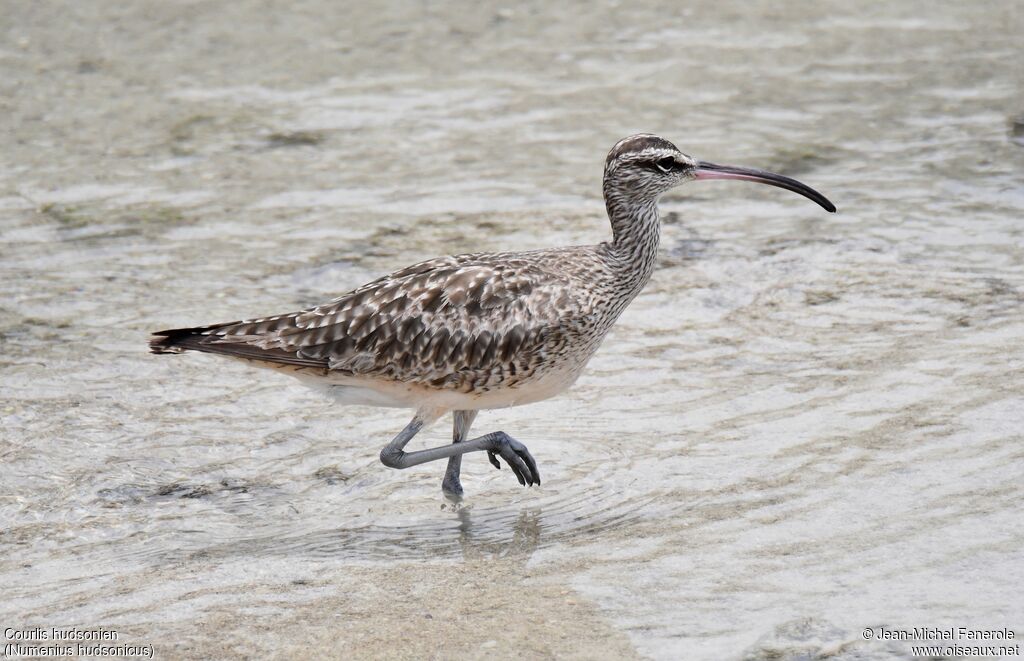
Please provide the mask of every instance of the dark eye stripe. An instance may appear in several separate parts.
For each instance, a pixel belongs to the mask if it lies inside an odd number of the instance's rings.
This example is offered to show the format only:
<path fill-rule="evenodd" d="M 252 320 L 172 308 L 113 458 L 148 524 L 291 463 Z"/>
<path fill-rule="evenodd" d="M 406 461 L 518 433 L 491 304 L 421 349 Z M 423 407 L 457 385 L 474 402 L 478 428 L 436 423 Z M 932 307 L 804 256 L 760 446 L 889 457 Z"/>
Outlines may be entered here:
<path fill-rule="evenodd" d="M 663 157 L 656 160 L 643 163 L 644 166 L 654 171 L 665 173 L 670 172 L 679 167 L 673 157 Z"/>

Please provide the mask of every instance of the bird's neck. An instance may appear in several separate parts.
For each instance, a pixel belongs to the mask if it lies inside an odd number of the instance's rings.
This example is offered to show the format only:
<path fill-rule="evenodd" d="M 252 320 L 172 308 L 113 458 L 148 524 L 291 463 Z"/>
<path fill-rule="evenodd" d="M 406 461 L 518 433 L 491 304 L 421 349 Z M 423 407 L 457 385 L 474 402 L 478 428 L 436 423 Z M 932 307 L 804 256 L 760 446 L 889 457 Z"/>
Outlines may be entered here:
<path fill-rule="evenodd" d="M 660 235 L 660 223 L 657 197 L 638 198 L 625 195 L 606 183 L 604 193 L 607 211 L 612 228 L 613 239 L 609 246 L 616 260 L 624 270 L 624 283 L 636 294 L 647 284 L 653 272 L 657 259 Z"/>

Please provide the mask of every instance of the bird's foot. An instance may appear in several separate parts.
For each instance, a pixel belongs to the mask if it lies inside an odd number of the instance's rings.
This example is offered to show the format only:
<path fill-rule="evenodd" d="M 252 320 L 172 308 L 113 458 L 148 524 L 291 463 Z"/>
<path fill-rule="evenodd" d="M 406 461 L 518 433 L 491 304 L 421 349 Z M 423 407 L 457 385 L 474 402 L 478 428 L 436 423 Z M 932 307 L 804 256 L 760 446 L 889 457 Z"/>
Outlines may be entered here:
<path fill-rule="evenodd" d="M 455 503 L 462 502 L 464 491 L 458 476 L 446 475 L 442 483 L 442 491 L 445 498 Z"/>
<path fill-rule="evenodd" d="M 501 468 L 497 456 L 501 456 L 509 465 L 521 485 L 526 486 L 541 485 L 541 480 L 536 463 L 526 446 L 503 432 L 496 432 L 491 435 L 493 437 L 492 446 L 487 451 L 489 461 L 497 469 Z"/>

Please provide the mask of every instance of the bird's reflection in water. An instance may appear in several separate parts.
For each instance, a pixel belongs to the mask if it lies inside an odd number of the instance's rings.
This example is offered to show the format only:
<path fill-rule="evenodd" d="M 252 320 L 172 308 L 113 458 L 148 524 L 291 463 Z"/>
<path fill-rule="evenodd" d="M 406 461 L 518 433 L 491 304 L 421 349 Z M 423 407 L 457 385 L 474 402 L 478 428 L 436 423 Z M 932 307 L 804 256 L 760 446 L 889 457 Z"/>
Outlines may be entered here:
<path fill-rule="evenodd" d="M 458 541 L 464 560 L 470 561 L 475 560 L 501 558 L 515 559 L 524 564 L 540 545 L 542 528 L 541 523 L 542 514 L 539 508 L 522 509 L 504 535 L 497 536 L 493 534 L 496 530 L 474 531 L 471 507 L 455 506 L 455 514 L 459 521 L 458 532 Z"/>
<path fill-rule="evenodd" d="M 504 558 L 526 561 L 542 543 L 542 510 L 536 507 L 519 510 L 475 508 L 471 505 L 457 505 L 447 504 L 439 515 L 418 517 L 410 521 L 389 525 L 373 524 L 300 532 L 289 535 L 269 535 L 239 538 L 211 546 L 208 539 L 196 538 L 191 548 L 177 548 L 174 555 L 178 558 L 183 551 L 190 557 L 205 559 L 255 554 L 323 559 L 345 559 L 378 561 L 450 559 L 461 557 L 468 561 Z"/>
<path fill-rule="evenodd" d="M 155 549 L 148 545 L 133 555 L 179 560 L 182 555 L 206 558 L 257 555 L 333 560 L 392 561 L 457 559 L 474 560 L 505 558 L 527 559 L 539 549 L 552 544 L 586 542 L 609 530 L 639 525 L 646 518 L 657 516 L 656 494 L 647 494 L 643 497 L 623 498 L 616 494 L 581 490 L 573 496 L 549 499 L 529 506 L 488 505 L 482 502 L 456 503 L 445 501 L 439 506 L 422 501 L 414 505 L 392 506 L 363 517 L 357 515 L 335 527 L 319 528 L 309 525 L 313 519 L 303 521 L 279 520 L 275 530 L 255 535 L 230 537 L 217 530 L 201 531 L 179 539 L 173 550 Z"/>

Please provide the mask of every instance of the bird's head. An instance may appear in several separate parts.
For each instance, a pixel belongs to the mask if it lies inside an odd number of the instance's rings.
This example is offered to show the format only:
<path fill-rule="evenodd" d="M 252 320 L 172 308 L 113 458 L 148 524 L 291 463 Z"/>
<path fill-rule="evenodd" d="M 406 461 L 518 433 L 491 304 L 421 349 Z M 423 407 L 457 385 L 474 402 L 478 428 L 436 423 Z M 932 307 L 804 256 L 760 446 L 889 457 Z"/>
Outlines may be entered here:
<path fill-rule="evenodd" d="M 785 176 L 750 168 L 722 165 L 701 161 L 683 153 L 667 140 L 651 134 L 638 134 L 620 140 L 608 154 L 605 169 L 605 194 L 625 197 L 624 202 L 635 201 L 655 200 L 668 190 L 687 181 L 713 179 L 734 179 L 776 186 L 799 194 L 815 202 L 831 213 L 837 209 L 827 198 L 805 184 Z"/>

